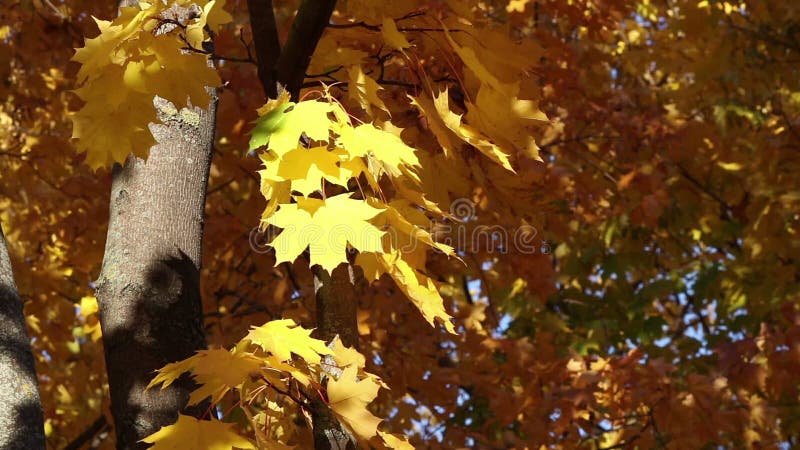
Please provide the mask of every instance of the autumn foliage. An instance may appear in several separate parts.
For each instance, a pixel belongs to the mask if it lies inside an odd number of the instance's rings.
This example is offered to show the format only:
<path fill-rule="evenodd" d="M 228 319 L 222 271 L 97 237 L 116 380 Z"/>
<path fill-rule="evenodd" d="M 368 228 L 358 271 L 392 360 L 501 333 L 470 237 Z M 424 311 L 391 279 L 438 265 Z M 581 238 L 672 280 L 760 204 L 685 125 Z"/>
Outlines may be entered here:
<path fill-rule="evenodd" d="M 197 383 L 188 400 L 200 413 L 185 412 L 141 442 L 160 448 L 313 448 L 320 404 L 359 448 L 614 449 L 791 448 L 800 445 L 800 123 L 800 3 L 778 0 L 682 0 L 338 1 L 298 89 L 268 87 L 253 36 L 255 16 L 244 0 L 154 0 L 121 7 L 112 1 L 10 0 L 0 6 L 0 213 L 36 361 L 48 448 L 115 448 L 103 349 L 104 330 L 94 289 L 103 261 L 113 167 L 136 157 L 147 160 L 157 123 L 194 127 L 197 108 L 219 99 L 205 209 L 201 282 L 206 348 L 153 372 L 148 390 L 157 391 L 187 377 Z M 350 269 L 355 308 L 354 347 L 317 335 L 319 283 L 338 269 Z M 279 41 L 290 40 L 297 12 L 314 1 L 272 2 Z"/>

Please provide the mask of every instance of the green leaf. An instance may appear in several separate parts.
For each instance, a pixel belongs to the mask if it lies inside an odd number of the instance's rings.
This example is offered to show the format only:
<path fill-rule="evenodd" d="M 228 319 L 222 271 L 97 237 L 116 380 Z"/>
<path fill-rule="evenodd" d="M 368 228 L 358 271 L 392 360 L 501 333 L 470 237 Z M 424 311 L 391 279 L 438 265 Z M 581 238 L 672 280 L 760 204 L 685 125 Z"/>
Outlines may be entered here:
<path fill-rule="evenodd" d="M 295 104 L 290 102 L 284 108 L 274 109 L 268 112 L 256 120 L 249 144 L 249 149 L 254 150 L 260 147 L 265 146 L 269 143 L 271 135 L 277 130 L 280 129 L 281 125 L 286 119 L 286 110 Z"/>
<path fill-rule="evenodd" d="M 288 93 L 284 93 L 277 99 L 268 101 L 266 105 L 259 109 L 260 116 L 251 134 L 250 151 L 266 145 L 280 156 L 293 149 L 297 148 L 300 137 L 304 134 L 312 141 L 328 141 L 329 131 L 334 122 L 327 115 L 332 112 L 334 107 L 331 103 L 322 101 L 307 101 L 296 103 L 289 101 Z"/>

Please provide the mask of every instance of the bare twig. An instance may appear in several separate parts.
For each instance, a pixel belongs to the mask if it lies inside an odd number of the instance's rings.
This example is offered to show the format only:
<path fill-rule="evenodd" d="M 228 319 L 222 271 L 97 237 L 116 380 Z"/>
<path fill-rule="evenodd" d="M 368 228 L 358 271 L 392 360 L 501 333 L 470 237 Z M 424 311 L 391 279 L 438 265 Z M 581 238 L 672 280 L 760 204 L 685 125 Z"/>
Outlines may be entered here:
<path fill-rule="evenodd" d="M 91 441 L 96 435 L 108 427 L 108 423 L 105 415 L 101 415 L 86 429 L 62 449 L 67 450 L 77 450 L 83 447 L 87 443 Z"/>

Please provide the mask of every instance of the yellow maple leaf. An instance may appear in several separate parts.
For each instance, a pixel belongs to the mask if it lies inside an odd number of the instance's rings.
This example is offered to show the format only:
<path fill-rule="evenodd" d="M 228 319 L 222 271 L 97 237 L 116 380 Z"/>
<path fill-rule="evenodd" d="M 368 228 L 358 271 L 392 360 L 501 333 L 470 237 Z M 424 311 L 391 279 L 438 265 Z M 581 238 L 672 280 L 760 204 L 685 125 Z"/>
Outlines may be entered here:
<path fill-rule="evenodd" d="M 249 354 L 234 353 L 222 349 L 202 350 L 190 357 L 178 362 L 168 364 L 160 369 L 151 382 L 147 385 L 147 389 L 162 383 L 161 389 L 165 389 L 184 373 L 192 373 L 200 386 L 192 392 L 189 398 L 189 404 L 194 405 L 211 396 L 212 403 L 218 403 L 226 393 L 233 388 L 239 386 L 250 378 L 250 375 L 257 372 L 262 364 L 260 360 Z"/>
<path fill-rule="evenodd" d="M 169 33 L 161 35 L 153 32 L 159 21 L 153 20 L 170 6 L 165 2 L 141 3 L 136 6 L 122 8 L 119 16 L 113 21 L 95 20 L 101 32 L 97 38 L 86 40 L 84 47 L 77 50 L 72 60 L 82 63 L 77 78 L 82 86 L 74 92 L 87 103 L 71 117 L 73 122 L 73 138 L 78 139 L 77 150 L 87 154 L 86 161 L 93 168 L 124 162 L 131 153 L 142 158 L 147 158 L 151 146 L 155 144 L 148 125 L 158 121 L 152 100 L 157 94 L 171 101 L 179 108 L 187 105 L 206 106 L 211 98 L 205 87 L 220 85 L 220 80 L 214 68 L 208 66 L 206 55 L 186 54 L 181 48 L 185 45 L 178 36 Z"/>
<path fill-rule="evenodd" d="M 369 54 L 365 51 L 346 47 L 339 37 L 332 33 L 325 33 L 319 42 L 314 53 L 307 73 L 323 73 L 341 66 L 348 67 L 353 65 L 362 64 Z"/>
<path fill-rule="evenodd" d="M 490 85 L 498 89 L 502 89 L 502 83 L 481 61 L 475 50 L 467 46 L 461 46 L 455 41 L 445 26 L 445 35 L 452 48 L 464 63 L 469 70 L 474 73 L 477 78 L 482 82 Z"/>
<path fill-rule="evenodd" d="M 446 151 L 452 151 L 457 148 L 455 140 L 458 139 L 474 147 L 482 153 L 508 170 L 514 172 L 509 160 L 509 155 L 478 130 L 462 122 L 462 116 L 453 112 L 449 109 L 448 90 L 446 89 L 438 95 L 434 97 L 433 101 L 424 96 L 418 97 L 412 97 L 412 104 L 418 107 L 423 114 L 428 120 L 429 126 L 439 142 Z"/>
<path fill-rule="evenodd" d="M 377 94 L 379 90 L 383 89 L 375 80 L 364 73 L 360 65 L 354 65 L 348 70 L 349 80 L 349 97 L 358 103 L 369 115 L 373 115 L 371 107 L 375 106 L 391 115 L 387 107 Z"/>
<path fill-rule="evenodd" d="M 318 363 L 321 355 L 327 355 L 332 353 L 323 341 L 309 337 L 312 332 L 299 326 L 291 319 L 273 320 L 259 327 L 253 327 L 245 338 L 273 355 L 280 361 L 287 361 L 291 359 L 291 353 L 295 353 L 309 363 Z"/>
<path fill-rule="evenodd" d="M 263 171 L 259 171 L 261 178 L 260 190 L 262 194 L 268 201 L 267 205 L 262 214 L 262 230 L 266 225 L 266 219 L 270 217 L 278 208 L 281 204 L 288 203 L 291 197 L 291 181 L 277 181 L 264 175 Z"/>
<path fill-rule="evenodd" d="M 366 363 L 364 355 L 354 348 L 350 347 L 346 347 L 337 335 L 333 342 L 332 348 L 334 361 L 335 361 L 338 368 L 342 369 L 353 366 L 360 370 L 364 368 Z"/>
<path fill-rule="evenodd" d="M 311 384 L 311 379 L 304 368 L 298 368 L 280 360 L 276 357 L 271 355 L 263 359 L 266 364 L 265 370 L 262 373 L 266 378 L 274 380 L 281 381 L 286 378 L 283 374 L 287 374 L 304 386 L 309 387 Z"/>
<path fill-rule="evenodd" d="M 402 52 L 407 48 L 411 48 L 411 45 L 404 35 L 399 31 L 395 22 L 391 17 L 384 17 L 383 19 L 381 31 L 385 42 L 391 47 Z"/>
<path fill-rule="evenodd" d="M 78 83 L 83 83 L 93 75 L 101 72 L 109 64 L 122 65 L 128 59 L 128 53 L 126 49 L 120 48 L 125 41 L 132 38 L 140 33 L 147 18 L 153 13 L 157 15 L 158 11 L 152 10 L 152 6 L 146 9 L 136 6 L 132 7 L 124 7 L 120 9 L 120 15 L 113 21 L 106 21 L 95 18 L 94 19 L 101 33 L 95 38 L 85 40 L 84 47 L 77 49 L 72 60 L 80 63 L 81 67 L 78 72 L 77 77 Z"/>
<path fill-rule="evenodd" d="M 159 384 L 162 384 L 162 389 L 166 388 L 176 380 L 184 373 L 191 371 L 191 370 L 195 363 L 191 356 L 190 357 L 181 361 L 170 363 L 166 365 L 157 371 L 157 375 L 150 382 L 147 387 L 147 390 Z"/>
<path fill-rule="evenodd" d="M 357 178 L 363 174 L 371 188 L 372 188 L 374 192 L 381 192 L 381 189 L 375 177 L 364 158 L 357 157 L 349 160 L 340 162 L 339 165 L 343 178 Z"/>
<path fill-rule="evenodd" d="M 377 434 L 377 428 L 382 420 L 367 410 L 367 405 L 376 398 L 380 385 L 374 378 L 370 377 L 358 380 L 358 369 L 354 364 L 343 370 L 340 378 L 329 380 L 327 387 L 329 406 L 340 420 L 360 439 L 368 440 Z"/>
<path fill-rule="evenodd" d="M 305 134 L 310 140 L 320 142 L 327 142 L 329 137 L 329 129 L 335 124 L 329 119 L 328 114 L 334 112 L 334 105 L 328 102 L 312 100 L 296 103 L 289 101 L 288 93 L 284 93 L 280 98 L 270 101 L 257 111 L 260 115 L 252 132 L 250 146 L 251 150 L 268 144 L 269 149 L 281 156 L 287 152 L 296 148 L 301 135 Z"/>
<path fill-rule="evenodd" d="M 389 449 L 402 450 L 414 450 L 414 446 L 410 444 L 406 438 L 402 436 L 396 434 L 388 433 L 382 431 L 378 431 L 378 435 L 380 436 L 383 441 L 384 445 Z"/>
<path fill-rule="evenodd" d="M 457 135 L 452 131 L 448 125 L 444 122 L 445 118 L 449 118 L 452 116 L 447 116 L 443 117 L 438 114 L 436 108 L 432 99 L 424 95 L 417 97 L 409 96 L 411 102 L 422 114 L 427 120 L 427 126 L 436 138 L 445 154 L 447 156 L 454 154 L 461 147 L 461 141 Z M 460 126 L 460 117 L 458 123 Z"/>
<path fill-rule="evenodd" d="M 538 108 L 538 101 L 527 99 L 520 99 L 516 96 L 519 92 L 519 83 L 508 84 L 501 92 L 488 85 L 481 85 L 475 103 L 465 102 L 468 111 L 467 118 L 495 141 L 503 144 L 507 147 L 513 147 L 516 151 L 534 159 L 538 159 L 538 146 L 529 127 L 547 122 L 549 118 Z"/>
<path fill-rule="evenodd" d="M 420 209 L 404 199 L 395 199 L 387 205 L 374 198 L 369 201 L 375 206 L 386 210 L 373 221 L 378 227 L 390 229 L 387 236 L 392 238 L 391 246 L 404 252 L 412 252 L 418 249 L 425 251 L 424 247 L 418 245 L 421 243 L 439 250 L 449 256 L 456 256 L 453 248 L 445 244 L 435 242 L 432 235 L 427 231 L 431 226 L 431 220 Z"/>
<path fill-rule="evenodd" d="M 347 261 L 346 252 L 348 245 L 361 251 L 381 252 L 383 232 L 368 221 L 382 211 L 369 205 L 365 201 L 352 199 L 348 192 L 324 200 L 309 198 L 298 198 L 297 204 L 286 204 L 270 217 L 266 219 L 268 223 L 284 229 L 270 244 L 276 251 L 276 264 L 285 261 L 293 261 L 308 247 L 311 265 L 319 265 L 330 272 L 340 264 Z"/>
<path fill-rule="evenodd" d="M 193 48 L 202 48 L 202 42 L 206 39 L 204 29 L 207 25 L 211 30 L 217 31 L 220 26 L 233 20 L 232 16 L 224 10 L 225 0 L 212 0 L 201 6 L 203 11 L 200 16 L 192 21 L 186 28 L 186 34 L 187 40 Z"/>
<path fill-rule="evenodd" d="M 123 69 L 113 64 L 90 83 L 75 92 L 87 103 L 81 110 L 71 115 L 73 126 L 73 138 L 79 139 L 76 146 L 79 152 L 86 152 L 86 163 L 94 169 L 103 166 L 108 166 L 116 162 L 123 162 L 131 153 L 142 158 L 147 158 L 150 147 L 156 143 L 147 125 L 158 120 L 151 98 L 119 87 L 123 85 Z"/>
<path fill-rule="evenodd" d="M 184 43 L 171 36 L 154 36 L 146 33 L 138 41 L 142 51 L 137 59 L 127 63 L 125 71 L 125 84 L 135 91 L 150 95 L 158 95 L 170 101 L 179 107 L 187 105 L 187 97 L 194 106 L 206 106 L 210 100 L 210 95 L 205 86 L 219 86 L 221 81 L 215 69 L 209 66 L 205 55 L 194 53 L 183 54 Z"/>
<path fill-rule="evenodd" d="M 236 448 L 243 449 L 254 449 L 255 447 L 249 440 L 232 431 L 233 424 L 224 423 L 216 420 L 205 421 L 181 414 L 175 424 L 163 427 L 158 431 L 143 439 L 142 442 L 154 444 L 150 449 L 155 450 L 229 450 Z"/>
<path fill-rule="evenodd" d="M 363 124 L 354 128 L 349 126 L 340 127 L 337 131 L 339 135 L 337 143 L 353 157 L 365 157 L 370 161 L 379 165 L 379 169 L 372 172 L 376 179 L 383 173 L 387 173 L 393 177 L 399 177 L 405 175 L 409 175 L 416 179 L 415 174 L 406 169 L 411 169 L 419 166 L 419 160 L 413 148 L 405 144 L 399 136 L 376 127 L 372 124 Z"/>
<path fill-rule="evenodd" d="M 374 281 L 384 274 L 389 274 L 401 290 L 415 305 L 432 327 L 436 323 L 436 319 L 440 320 L 448 332 L 456 333 L 450 317 L 445 310 L 443 300 L 433 280 L 418 271 L 398 251 L 394 250 L 392 252 L 383 254 L 373 253 L 362 253 L 357 256 L 356 263 L 363 269 L 366 280 Z"/>
<path fill-rule="evenodd" d="M 274 440 L 276 438 L 284 440 L 289 433 L 286 431 L 293 429 L 295 425 L 292 420 L 292 415 L 286 413 L 282 405 L 272 401 L 266 401 L 264 410 L 253 415 L 245 408 L 242 410 L 249 420 L 252 426 L 260 450 L 290 450 L 298 448 L 293 445 L 285 445 L 284 443 Z M 273 431 L 278 431 L 273 436 Z"/>
<path fill-rule="evenodd" d="M 201 386 L 192 393 L 190 399 L 190 404 L 195 404 L 210 396 L 212 403 L 218 403 L 229 390 L 250 380 L 251 375 L 258 373 L 263 363 L 260 359 L 247 352 L 233 352 L 222 349 L 201 350 L 194 357 L 194 365 L 191 371 L 194 375 L 196 380 Z"/>
<path fill-rule="evenodd" d="M 323 179 L 346 188 L 349 177 L 347 172 L 343 172 L 338 165 L 342 156 L 345 152 L 341 149 L 329 151 L 326 146 L 318 146 L 308 149 L 299 147 L 289 151 L 278 158 L 270 158 L 270 153 L 262 154 L 262 159 L 265 163 L 266 169 L 259 172 L 262 177 L 276 182 L 285 181 L 291 181 L 291 191 L 297 191 L 307 196 L 313 192 L 321 189 Z"/>

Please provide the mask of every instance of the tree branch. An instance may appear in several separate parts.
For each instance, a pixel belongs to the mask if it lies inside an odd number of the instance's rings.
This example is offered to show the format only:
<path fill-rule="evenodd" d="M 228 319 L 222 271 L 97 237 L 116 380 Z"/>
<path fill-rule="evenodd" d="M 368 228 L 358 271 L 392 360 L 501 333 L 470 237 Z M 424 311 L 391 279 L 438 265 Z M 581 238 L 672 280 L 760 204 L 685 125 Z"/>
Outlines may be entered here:
<path fill-rule="evenodd" d="M 90 442 L 95 436 L 108 426 L 108 423 L 105 415 L 101 415 L 87 428 L 66 446 L 65 446 L 63 450 L 78 450 L 83 447 L 86 443 Z"/>
<path fill-rule="evenodd" d="M 272 0 L 247 0 L 250 16 L 251 26 L 256 52 L 259 78 L 267 98 L 273 98 L 277 96 L 276 72 L 276 66 L 281 54 L 281 48 L 273 9 Z"/>
<path fill-rule="evenodd" d="M 303 0 L 293 23 L 288 39 L 281 52 L 276 65 L 277 85 L 277 90 L 285 89 L 290 93 L 293 100 L 297 100 L 313 53 L 327 25 L 336 4 L 336 0 Z"/>
<path fill-rule="evenodd" d="M 358 27 L 365 28 L 374 31 L 381 31 L 381 25 L 376 25 L 368 24 L 362 20 L 357 22 L 353 22 L 340 24 L 329 24 L 328 27 L 333 28 L 342 29 Z M 415 17 L 425 15 L 425 13 L 421 11 L 416 11 L 407 14 L 399 18 L 395 19 L 395 22 L 399 22 L 405 20 Z M 405 28 L 405 30 L 414 30 L 416 29 Z M 400 31 L 404 31 L 401 28 Z"/>

